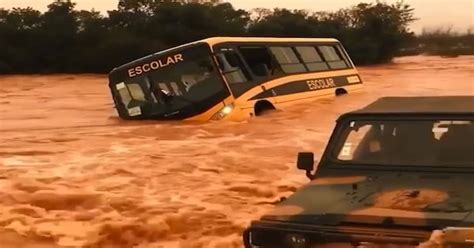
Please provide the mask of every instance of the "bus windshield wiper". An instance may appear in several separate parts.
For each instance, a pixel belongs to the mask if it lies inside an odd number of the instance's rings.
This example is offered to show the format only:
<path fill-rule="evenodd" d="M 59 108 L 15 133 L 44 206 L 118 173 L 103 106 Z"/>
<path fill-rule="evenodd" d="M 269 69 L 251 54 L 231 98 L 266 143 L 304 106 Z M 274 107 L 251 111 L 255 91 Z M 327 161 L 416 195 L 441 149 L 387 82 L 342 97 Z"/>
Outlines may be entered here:
<path fill-rule="evenodd" d="M 152 92 L 157 100 L 161 100 L 164 104 L 168 105 L 172 104 L 172 101 L 176 99 L 178 99 L 184 102 L 192 104 L 196 104 L 196 102 L 179 95 L 172 94 L 171 92 L 161 89 L 156 89 L 158 90 L 153 90 Z"/>

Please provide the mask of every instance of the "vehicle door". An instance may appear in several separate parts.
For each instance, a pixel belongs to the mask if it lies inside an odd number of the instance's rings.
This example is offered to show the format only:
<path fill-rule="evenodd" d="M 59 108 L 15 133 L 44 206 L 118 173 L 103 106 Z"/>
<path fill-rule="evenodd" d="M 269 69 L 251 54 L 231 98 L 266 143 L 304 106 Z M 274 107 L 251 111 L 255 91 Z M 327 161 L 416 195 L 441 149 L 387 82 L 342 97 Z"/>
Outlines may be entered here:
<path fill-rule="evenodd" d="M 234 45 L 229 45 L 227 46 L 219 47 L 216 52 L 216 56 L 219 62 L 221 68 L 235 98 L 237 99 L 241 97 L 246 101 L 249 100 L 256 100 L 263 98 L 273 103 L 275 94 L 271 91 L 269 91 L 266 83 L 272 76 L 275 72 L 275 67 L 273 63 L 273 60 L 266 47 L 262 46 Z"/>

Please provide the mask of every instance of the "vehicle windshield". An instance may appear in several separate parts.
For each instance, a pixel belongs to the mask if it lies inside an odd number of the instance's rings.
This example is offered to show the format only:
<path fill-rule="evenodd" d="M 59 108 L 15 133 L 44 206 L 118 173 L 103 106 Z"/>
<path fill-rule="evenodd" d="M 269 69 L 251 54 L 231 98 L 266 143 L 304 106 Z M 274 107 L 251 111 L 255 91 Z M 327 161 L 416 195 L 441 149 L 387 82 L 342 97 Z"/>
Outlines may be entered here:
<path fill-rule="evenodd" d="M 131 117 L 154 117 L 159 116 L 170 117 L 174 116 L 184 118 L 190 117 L 204 112 L 230 95 L 216 68 L 210 55 L 209 48 L 203 45 L 198 47 L 189 48 L 182 51 L 173 53 L 159 57 L 154 57 L 145 61 L 137 66 L 127 69 L 126 74 L 126 79 L 115 84 L 114 88 L 118 107 L 123 108 L 124 112 Z"/>
<path fill-rule="evenodd" d="M 337 160 L 353 164 L 382 165 L 431 166 L 468 167 L 474 168 L 474 126 L 473 121 L 445 120 L 421 121 L 408 120 L 406 121 L 354 121 L 347 123 L 340 140 L 337 145 L 333 155 Z"/>

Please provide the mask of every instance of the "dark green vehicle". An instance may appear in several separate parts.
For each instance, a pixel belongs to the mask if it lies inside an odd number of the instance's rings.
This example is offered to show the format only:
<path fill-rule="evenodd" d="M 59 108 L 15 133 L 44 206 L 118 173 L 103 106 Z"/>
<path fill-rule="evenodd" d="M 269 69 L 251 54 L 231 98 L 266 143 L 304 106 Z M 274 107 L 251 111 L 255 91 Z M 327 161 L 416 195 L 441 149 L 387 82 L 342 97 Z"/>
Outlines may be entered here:
<path fill-rule="evenodd" d="M 306 248 L 334 244 L 338 247 L 349 247 L 367 244 L 392 244 L 396 247 L 414 247 L 433 238 L 433 233 L 440 234 L 446 247 L 474 247 L 474 96 L 455 96 L 451 97 L 405 97 L 383 98 L 358 111 L 345 114 L 340 118 L 315 173 L 313 153 L 300 153 L 298 159 L 298 168 L 306 171 L 311 183 L 277 205 L 275 209 L 250 225 L 244 233 L 244 243 L 247 248 Z"/>

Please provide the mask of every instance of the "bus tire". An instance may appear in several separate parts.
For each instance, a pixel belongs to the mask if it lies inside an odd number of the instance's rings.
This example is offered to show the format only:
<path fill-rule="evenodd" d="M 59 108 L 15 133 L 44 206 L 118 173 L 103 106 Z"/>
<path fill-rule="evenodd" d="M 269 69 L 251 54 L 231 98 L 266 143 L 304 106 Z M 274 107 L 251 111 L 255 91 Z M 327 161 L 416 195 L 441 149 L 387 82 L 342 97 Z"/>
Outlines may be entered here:
<path fill-rule="evenodd" d="M 348 92 L 343 88 L 338 88 L 337 90 L 336 88 L 335 94 L 336 96 L 340 96 L 348 94 Z"/>
<path fill-rule="evenodd" d="M 267 114 L 276 110 L 276 109 L 272 103 L 266 100 L 261 100 L 263 101 L 258 101 L 255 105 L 254 112 L 255 110 L 255 116 L 261 116 Z"/>

